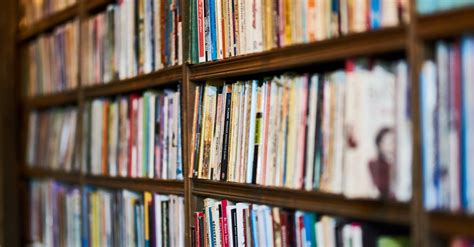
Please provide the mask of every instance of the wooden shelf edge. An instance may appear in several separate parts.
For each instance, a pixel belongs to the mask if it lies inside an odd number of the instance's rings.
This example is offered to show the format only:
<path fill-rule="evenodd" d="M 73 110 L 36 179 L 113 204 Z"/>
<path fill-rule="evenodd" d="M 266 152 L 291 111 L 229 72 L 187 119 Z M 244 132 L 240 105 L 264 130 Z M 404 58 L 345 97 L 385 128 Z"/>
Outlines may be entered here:
<path fill-rule="evenodd" d="M 73 104 L 78 102 L 78 91 L 79 90 L 75 89 L 74 90 L 70 90 L 58 93 L 42 95 L 38 96 L 30 97 L 24 98 L 25 106 L 31 109 L 32 108 L 43 108 L 63 105 L 68 104 Z"/>
<path fill-rule="evenodd" d="M 445 236 L 451 236 L 449 237 L 458 236 L 474 238 L 474 215 L 460 214 L 456 213 L 442 212 L 431 212 L 429 214 L 430 228 L 431 232 Z"/>
<path fill-rule="evenodd" d="M 182 80 L 182 71 L 183 73 L 182 65 L 178 65 L 159 70 L 148 74 L 135 77 L 127 79 L 114 81 L 108 83 L 91 86 L 84 87 L 84 95 L 86 98 L 90 98 L 114 95 L 128 93 L 136 91 L 148 89 L 153 87 L 157 87 L 171 85 L 181 80 Z"/>
<path fill-rule="evenodd" d="M 22 176 L 29 179 L 34 178 L 49 179 L 53 179 L 58 181 L 63 182 L 74 184 L 80 184 L 80 175 L 77 173 L 61 171 L 55 171 L 42 168 L 25 168 L 22 172 Z"/>
<path fill-rule="evenodd" d="M 233 57 L 222 60 L 191 65 L 191 80 L 204 80 L 235 76 L 239 76 L 287 69 L 319 63 L 336 61 L 357 56 L 380 54 L 390 52 L 402 51 L 406 49 L 407 39 L 406 26 L 399 26 L 361 33 L 352 34 L 337 38 L 305 44 L 294 45 L 263 52 Z"/>
<path fill-rule="evenodd" d="M 18 42 L 23 42 L 28 40 L 38 35 L 59 25 L 79 15 L 79 3 L 76 3 L 58 12 L 46 17 L 42 20 L 41 20 L 36 23 L 31 25 L 31 26 L 19 31 L 18 38 Z"/>
<path fill-rule="evenodd" d="M 238 201 L 249 202 L 310 211 L 338 216 L 351 217 L 357 219 L 368 220 L 395 224 L 406 225 L 410 225 L 410 215 L 409 204 L 394 202 L 372 200 L 350 199 L 342 197 L 344 196 L 312 191 L 296 190 L 284 188 L 268 187 L 256 185 L 223 182 L 211 181 L 199 179 L 193 179 L 193 189 L 192 193 L 197 196 L 216 198 L 228 199 L 232 201 Z"/>
<path fill-rule="evenodd" d="M 179 180 L 162 180 L 142 178 L 131 178 L 119 177 L 97 176 L 86 175 L 84 179 L 84 184 L 100 187 L 118 189 L 125 189 L 137 191 L 145 191 L 154 192 L 162 194 L 169 194 L 184 195 L 184 182 Z"/>
<path fill-rule="evenodd" d="M 429 40 L 454 36 L 460 35 L 466 32 L 474 30 L 474 6 L 469 7 L 459 8 L 450 10 L 433 13 L 434 14 L 421 15 L 417 17 L 417 26 L 418 34 L 422 39 Z"/>
<path fill-rule="evenodd" d="M 87 12 L 91 12 L 101 8 L 105 7 L 109 4 L 115 3 L 115 0 L 87 0 L 89 1 L 85 1 L 85 11 Z"/>

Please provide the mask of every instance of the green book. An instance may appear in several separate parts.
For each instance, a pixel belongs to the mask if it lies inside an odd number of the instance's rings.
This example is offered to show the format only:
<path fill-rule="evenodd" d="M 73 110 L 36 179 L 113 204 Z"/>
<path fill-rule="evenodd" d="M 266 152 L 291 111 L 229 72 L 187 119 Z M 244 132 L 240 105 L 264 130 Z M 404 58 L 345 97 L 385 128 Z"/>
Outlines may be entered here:
<path fill-rule="evenodd" d="M 377 246 L 380 247 L 406 247 L 410 246 L 410 243 L 408 237 L 398 236 L 382 236 L 378 238 L 377 242 Z"/>

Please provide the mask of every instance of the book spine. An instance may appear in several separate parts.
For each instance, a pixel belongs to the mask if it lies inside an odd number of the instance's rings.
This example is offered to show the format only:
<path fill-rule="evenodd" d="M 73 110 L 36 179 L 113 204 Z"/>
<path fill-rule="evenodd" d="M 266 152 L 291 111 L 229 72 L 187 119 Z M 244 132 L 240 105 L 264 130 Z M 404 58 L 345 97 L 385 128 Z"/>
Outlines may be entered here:
<path fill-rule="evenodd" d="M 227 180 L 228 170 L 229 141 L 230 135 L 229 131 L 230 131 L 231 116 L 232 103 L 231 105 L 232 99 L 232 90 L 230 87 L 226 93 L 228 95 L 226 96 L 225 109 L 225 111 L 224 134 L 223 132 L 224 138 L 223 143 L 222 154 L 221 169 L 220 180 L 225 181 Z"/>

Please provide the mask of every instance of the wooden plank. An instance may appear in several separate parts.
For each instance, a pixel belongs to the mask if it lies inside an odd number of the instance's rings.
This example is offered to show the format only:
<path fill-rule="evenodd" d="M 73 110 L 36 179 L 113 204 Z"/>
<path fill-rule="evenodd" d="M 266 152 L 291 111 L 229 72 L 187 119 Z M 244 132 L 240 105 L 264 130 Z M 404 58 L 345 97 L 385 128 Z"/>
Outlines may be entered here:
<path fill-rule="evenodd" d="M 73 90 L 70 90 L 58 93 L 42 95 L 40 96 L 28 97 L 23 99 L 25 107 L 29 109 L 40 108 L 45 108 L 65 105 L 70 104 L 77 104 L 78 100 L 78 90 L 77 89 Z"/>
<path fill-rule="evenodd" d="M 30 179 L 34 178 L 41 179 L 53 179 L 62 182 L 74 184 L 79 184 L 80 180 L 80 174 L 77 172 L 75 172 L 55 171 L 43 168 L 26 168 L 26 164 L 23 169 L 22 176 L 23 178 Z"/>
<path fill-rule="evenodd" d="M 100 9 L 104 8 L 108 5 L 117 2 L 114 0 L 88 0 L 84 1 L 84 8 L 85 14 L 96 11 Z"/>
<path fill-rule="evenodd" d="M 338 38 L 321 41 L 308 44 L 300 44 L 258 53 L 234 57 L 223 60 L 193 65 L 191 67 L 191 80 L 204 80 L 247 75 L 293 68 L 306 65 L 336 61 L 356 56 L 365 56 L 397 51 L 403 51 L 406 47 L 406 28 L 404 27 L 396 27 L 362 33 L 353 34 Z"/>
<path fill-rule="evenodd" d="M 79 8 L 79 4 L 77 3 L 70 6 L 65 9 L 46 17 L 42 20 L 39 21 L 31 26 L 24 29 L 25 30 L 20 30 L 18 37 L 18 42 L 24 42 L 29 40 L 40 34 L 50 30 L 67 21 L 74 18 L 74 17 L 78 16 Z"/>
<path fill-rule="evenodd" d="M 84 86 L 84 97 L 89 98 L 97 97 L 108 96 L 119 94 L 130 93 L 136 91 L 175 84 L 182 79 L 182 65 L 177 65 L 144 75 L 141 75 L 133 78 L 122 80 L 113 81 L 109 83 L 91 86 Z"/>
<path fill-rule="evenodd" d="M 308 191 L 288 189 L 284 188 L 268 187 L 256 185 L 225 182 L 220 182 L 196 179 L 193 179 L 193 194 L 202 197 L 220 198 L 240 202 L 248 202 L 271 205 L 280 207 L 312 211 L 321 213 L 358 219 L 405 225 L 410 224 L 409 209 L 409 205 L 390 201 L 364 200 L 358 200 L 347 199 L 340 195 L 331 194 L 313 191 Z"/>
<path fill-rule="evenodd" d="M 443 38 L 461 35 L 466 32 L 474 30 L 474 7 L 466 7 L 464 8 L 456 9 L 435 13 L 436 14 L 422 15 L 417 17 L 417 25 L 418 29 L 417 34 L 423 39 L 427 40 Z"/>
<path fill-rule="evenodd" d="M 459 236 L 471 238 L 474 238 L 474 216 L 465 214 L 456 213 L 434 212 L 429 214 L 430 230 L 434 233 L 447 237 L 452 237 Z"/>
<path fill-rule="evenodd" d="M 117 189 L 125 189 L 137 191 L 145 191 L 154 192 L 162 194 L 169 194 L 184 195 L 184 182 L 176 180 L 164 180 L 141 178 L 129 178 L 119 177 L 97 176 L 85 176 L 84 181 L 85 185 L 91 185 L 99 187 Z"/>

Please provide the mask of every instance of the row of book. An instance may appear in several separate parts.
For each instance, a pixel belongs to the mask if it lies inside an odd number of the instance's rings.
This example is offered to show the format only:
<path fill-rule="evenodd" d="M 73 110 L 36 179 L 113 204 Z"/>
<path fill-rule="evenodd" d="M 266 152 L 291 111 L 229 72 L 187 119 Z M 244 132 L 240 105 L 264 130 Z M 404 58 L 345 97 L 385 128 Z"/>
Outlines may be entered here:
<path fill-rule="evenodd" d="M 244 203 L 234 203 L 227 200 L 220 201 L 208 198 L 204 202 L 203 211 L 195 212 L 193 222 L 193 246 L 197 247 L 214 246 L 232 247 L 243 246 L 361 246 L 376 246 L 380 247 L 397 246 L 410 246 L 406 230 L 395 227 L 381 227 L 376 224 L 348 220 L 325 215 L 319 215 L 313 212 L 297 211 L 264 205 Z"/>
<path fill-rule="evenodd" d="M 114 191 L 99 189 L 91 189 L 87 188 L 82 202 L 84 213 L 84 241 L 83 246 L 148 246 L 152 247 L 157 246 L 184 246 L 185 227 L 184 220 L 184 198 L 179 196 L 171 195 L 160 195 L 148 192 L 139 193 L 126 190 Z"/>
<path fill-rule="evenodd" d="M 82 60 L 82 81 L 84 85 L 106 83 L 118 79 L 125 79 L 182 63 L 182 22 L 180 0 L 125 0 L 108 6 L 107 10 L 85 20 L 82 24 L 83 55 Z"/>
<path fill-rule="evenodd" d="M 422 14 L 426 14 L 433 13 L 433 12 L 446 10 L 463 7 L 467 6 L 472 5 L 474 4 L 474 1 L 468 0 L 434 0 L 436 1 L 430 0 L 417 0 L 417 8 L 418 12 Z"/>
<path fill-rule="evenodd" d="M 62 108 L 39 111 L 32 111 L 29 115 L 28 140 L 27 153 L 26 161 L 28 166 L 33 167 L 47 168 L 53 170 L 61 170 L 66 172 L 79 170 L 78 164 L 75 160 L 76 156 L 75 153 L 76 147 L 75 138 L 76 140 L 77 109 L 73 107 Z"/>
<path fill-rule="evenodd" d="M 78 85 L 78 67 L 79 41 L 79 24 L 78 20 L 74 20 L 58 27 L 51 33 L 45 34 L 30 42 L 25 52 L 24 60 L 26 71 L 24 79 L 27 85 L 25 94 L 32 96 L 53 93 L 76 88 Z"/>
<path fill-rule="evenodd" d="M 32 180 L 29 184 L 29 190 L 28 213 L 29 219 L 27 240 L 33 246 L 81 246 L 82 237 L 81 236 L 81 192 L 78 187 L 70 186 L 54 182 L 50 180 Z"/>
<path fill-rule="evenodd" d="M 142 94 L 133 94 L 129 96 L 120 96 L 114 99 L 98 99 L 86 103 L 83 119 L 84 130 L 83 135 L 83 167 L 87 168 L 87 172 L 94 175 L 100 175 L 138 177 L 166 179 L 183 179 L 181 115 L 180 91 L 168 89 L 163 91 L 147 91 Z"/>
<path fill-rule="evenodd" d="M 32 25 L 50 15 L 58 12 L 65 9 L 70 6 L 71 6 L 77 2 L 77 0 L 44 0 L 40 1 L 30 0 L 21 0 L 20 3 L 21 16 L 20 25 L 22 28 L 26 28 Z"/>
<path fill-rule="evenodd" d="M 184 246 L 184 197 L 172 195 L 160 195 L 148 192 L 141 193 L 125 190 L 108 190 L 89 187 L 82 188 L 82 195 L 80 187 L 64 184 L 51 180 L 32 180 L 29 185 L 29 229 L 27 239 L 31 246 L 167 246 Z"/>
<path fill-rule="evenodd" d="M 294 1 L 286 0 L 193 0 L 189 2 L 191 10 L 190 25 L 190 60 L 195 63 L 222 59 L 229 57 L 268 50 L 273 48 L 328 39 L 352 33 L 363 32 L 397 25 L 408 22 L 408 13 L 409 1 L 405 0 L 305 0 Z"/>
<path fill-rule="evenodd" d="M 342 193 L 347 197 L 369 198 L 388 197 L 407 202 L 411 197 L 411 122 L 409 108 L 409 89 L 407 64 L 403 61 L 386 62 L 364 59 L 347 61 L 345 70 L 316 74 L 292 75 L 287 74 L 261 80 L 230 82 L 208 82 L 197 87 L 195 93 L 193 131 L 193 148 L 190 176 L 207 179 L 311 190 L 316 189 L 332 193 Z"/>
<path fill-rule="evenodd" d="M 428 210 L 439 209 L 447 209 L 453 211 L 465 210 L 470 213 L 474 213 L 474 156 L 472 152 L 474 145 L 474 133 L 471 129 L 474 124 L 474 69 L 474 36 L 470 35 L 459 38 L 453 41 L 439 41 L 435 43 L 433 58 L 425 61 L 423 65 L 420 82 L 421 92 L 420 96 L 422 152 L 424 187 L 424 198 L 425 206 Z"/>

